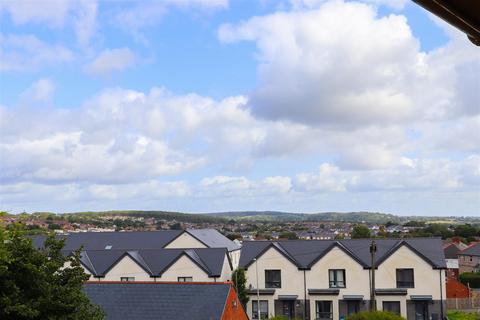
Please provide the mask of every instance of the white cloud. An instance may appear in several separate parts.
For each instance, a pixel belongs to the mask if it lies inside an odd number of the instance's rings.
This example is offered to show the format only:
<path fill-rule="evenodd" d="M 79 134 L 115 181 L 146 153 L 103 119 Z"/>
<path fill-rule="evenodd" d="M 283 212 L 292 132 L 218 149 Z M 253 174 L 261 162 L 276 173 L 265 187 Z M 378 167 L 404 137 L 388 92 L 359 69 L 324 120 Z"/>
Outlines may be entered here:
<path fill-rule="evenodd" d="M 89 73 L 97 75 L 103 75 L 118 71 L 122 71 L 130 67 L 135 64 L 136 59 L 134 53 L 130 49 L 126 48 L 118 48 L 116 49 L 106 49 L 99 53 L 99 55 L 87 66 L 85 70 Z"/>
<path fill-rule="evenodd" d="M 421 52 L 418 40 L 413 37 L 405 16 L 399 15 L 377 16 L 375 6 L 356 2 L 326 1 L 311 10 L 305 8 L 290 12 L 279 12 L 260 17 L 255 17 L 236 25 L 224 24 L 219 30 L 219 37 L 222 42 L 254 41 L 257 47 L 259 84 L 251 95 L 249 104 L 254 115 L 273 120 L 287 120 L 314 126 L 333 126 L 348 129 L 376 124 L 404 124 L 417 121 L 444 119 L 448 117 L 480 112 L 475 106 L 474 97 L 479 82 L 480 60 L 477 51 L 467 41 L 454 39 L 445 47 L 430 53 Z"/>
<path fill-rule="evenodd" d="M 0 33 L 0 71 L 35 71 L 41 68 L 60 65 L 60 64 L 72 61 L 74 57 L 73 53 L 67 48 L 61 45 L 56 45 L 48 44 L 40 40 L 35 35 L 17 35 L 11 34 L 5 35 Z"/>
<path fill-rule="evenodd" d="M 292 187 L 291 179 L 289 177 L 279 176 L 266 177 L 261 180 L 253 181 L 243 176 L 239 177 L 223 176 L 215 176 L 211 177 L 203 178 L 200 183 L 200 189 L 198 189 L 198 195 L 201 197 L 218 197 L 222 198 L 227 197 L 241 197 L 258 198 L 266 196 L 278 196 L 288 194 Z"/>
<path fill-rule="evenodd" d="M 88 0 L 80 0 L 78 8 L 76 12 L 76 18 L 74 21 L 74 27 L 75 31 L 79 44 L 83 46 L 87 46 L 91 38 L 95 33 L 97 26 L 97 14 L 98 6 L 96 1 Z"/>
<path fill-rule="evenodd" d="M 27 89 L 21 94 L 21 100 L 23 100 L 23 103 L 40 102 L 47 102 L 51 100 L 55 87 L 51 79 L 47 78 L 42 78 L 34 83 Z"/>
<path fill-rule="evenodd" d="M 19 1 L 7 0 L 0 2 L 0 12 L 4 11 L 8 12 L 13 22 L 18 25 L 22 25 L 32 23 L 46 25 L 52 28 L 59 29 L 70 25 L 74 28 L 79 44 L 83 46 L 87 45 L 96 28 L 97 8 L 97 0 L 81 0 L 77 1 L 69 0 L 57 0 L 37 1 L 21 0 Z"/>
<path fill-rule="evenodd" d="M 127 8 L 123 8 L 117 12 L 112 22 L 115 26 L 133 35 L 137 41 L 144 42 L 148 42 L 142 32 L 144 28 L 156 26 L 161 22 L 164 15 L 174 8 L 186 10 L 193 10 L 214 11 L 224 9 L 228 7 L 228 0 L 167 0 L 163 1 L 143 1 Z"/>
<path fill-rule="evenodd" d="M 62 26 L 65 22 L 68 11 L 71 5 L 71 1 L 60 0 L 38 1 L 31 1 L 25 0 L 21 1 L 8 0 L 0 2 L 0 9 L 9 12 L 12 19 L 15 24 L 19 25 L 31 22 L 38 23 L 46 23 L 53 27 L 57 27 Z"/>
<path fill-rule="evenodd" d="M 383 5 L 397 10 L 403 9 L 406 4 L 408 0 L 360 0 L 357 2 L 362 2 L 379 6 Z M 290 0 L 290 2 L 292 9 L 296 10 L 317 8 L 328 0 Z"/>

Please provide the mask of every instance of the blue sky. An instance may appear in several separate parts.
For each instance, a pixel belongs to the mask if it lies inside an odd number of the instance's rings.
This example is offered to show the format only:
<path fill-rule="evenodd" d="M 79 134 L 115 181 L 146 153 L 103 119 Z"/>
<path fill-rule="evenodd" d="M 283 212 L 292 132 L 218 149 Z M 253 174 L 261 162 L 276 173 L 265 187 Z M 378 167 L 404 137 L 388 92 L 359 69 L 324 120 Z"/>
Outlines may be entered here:
<path fill-rule="evenodd" d="M 286 1 L 180 0 L 135 2 L 53 1 L 3 1 L 0 5 L 0 209 L 12 212 L 49 210 L 59 212 L 114 209 L 151 209 L 196 212 L 246 210 L 277 210 L 303 212 L 370 210 L 400 214 L 435 215 L 480 215 L 479 98 L 480 53 L 462 34 L 409 1 L 345 1 L 299 0 Z"/>

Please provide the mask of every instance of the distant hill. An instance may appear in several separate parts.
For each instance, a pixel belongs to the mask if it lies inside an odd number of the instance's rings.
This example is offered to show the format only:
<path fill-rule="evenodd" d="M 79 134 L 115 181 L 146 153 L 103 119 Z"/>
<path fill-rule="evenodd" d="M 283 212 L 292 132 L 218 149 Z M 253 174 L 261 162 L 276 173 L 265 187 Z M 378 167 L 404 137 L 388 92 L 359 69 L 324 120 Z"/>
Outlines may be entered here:
<path fill-rule="evenodd" d="M 200 223 L 219 223 L 226 222 L 226 219 L 222 217 L 217 217 L 201 214 L 195 214 L 175 212 L 159 211 L 126 210 L 114 210 L 112 211 L 84 212 L 62 213 L 66 218 L 71 217 L 82 220 L 82 219 L 87 220 L 98 217 L 105 216 L 126 216 L 162 219 L 167 221 L 171 221 L 173 220 L 181 222 Z M 33 213 L 37 215 L 47 215 L 50 213 Z"/>
<path fill-rule="evenodd" d="M 360 222 L 373 223 L 385 223 L 390 221 L 397 223 L 404 223 L 411 220 L 440 223 L 480 223 L 480 218 L 472 217 L 441 217 L 419 216 L 399 216 L 392 214 L 373 212 L 328 212 L 308 214 L 306 213 L 297 213 L 273 211 L 241 211 L 237 212 L 224 212 L 205 214 L 210 216 L 221 217 L 228 219 L 240 220 L 261 221 L 312 221 L 351 222 L 356 223 Z"/>
<path fill-rule="evenodd" d="M 180 222 L 203 223 L 223 223 L 229 220 L 252 221 L 280 222 L 295 221 L 313 221 L 348 222 L 357 223 L 361 222 L 370 223 L 385 223 L 389 221 L 397 223 L 404 223 L 411 220 L 440 223 L 480 223 L 480 217 L 438 217 L 416 216 L 399 216 L 391 214 L 374 212 L 328 212 L 308 214 L 306 213 L 297 213 L 274 211 L 248 211 L 205 213 L 194 214 L 190 213 L 159 211 L 123 210 L 115 211 L 83 212 L 67 213 L 63 213 L 64 216 L 82 220 L 89 219 L 101 216 L 126 216 L 162 219 L 169 221 L 175 220 Z M 33 215 L 48 217 L 47 216 L 52 213 L 47 212 L 38 212 Z"/>
<path fill-rule="evenodd" d="M 400 223 L 398 222 L 408 221 L 405 217 L 401 217 L 390 214 L 367 212 L 349 212 L 345 213 L 337 212 L 329 212 L 308 214 L 304 213 L 276 212 L 278 211 L 246 211 L 244 212 L 226 212 L 206 214 L 211 216 L 239 220 L 273 221 L 328 221 L 351 222 L 385 223 L 389 221 Z"/>

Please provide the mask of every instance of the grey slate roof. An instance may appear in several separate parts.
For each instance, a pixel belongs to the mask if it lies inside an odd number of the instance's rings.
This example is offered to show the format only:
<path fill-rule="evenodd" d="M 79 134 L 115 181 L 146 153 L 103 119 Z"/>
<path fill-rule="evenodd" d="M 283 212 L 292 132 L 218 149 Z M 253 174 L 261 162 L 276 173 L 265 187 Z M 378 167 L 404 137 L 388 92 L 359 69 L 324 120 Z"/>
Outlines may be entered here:
<path fill-rule="evenodd" d="M 67 240 L 64 249 L 70 251 L 75 250 L 83 246 L 85 250 L 102 250 L 106 248 L 106 246 L 112 246 L 111 249 L 126 250 L 149 249 L 160 249 L 179 236 L 183 232 L 180 230 L 164 230 L 166 231 L 136 232 L 90 232 L 72 233 L 67 236 Z"/>
<path fill-rule="evenodd" d="M 461 255 L 478 256 L 480 256 L 480 242 L 478 242 L 459 252 L 458 254 Z"/>
<path fill-rule="evenodd" d="M 369 249 L 372 239 L 353 239 L 349 240 L 297 240 L 275 241 L 246 241 L 243 243 L 239 266 L 246 268 L 253 262 L 253 259 L 260 256 L 271 247 L 275 248 L 300 269 L 309 269 L 320 259 L 334 247 L 337 247 L 344 251 L 365 268 L 370 268 L 371 264 L 371 259 Z M 435 268 L 446 268 L 446 264 L 442 246 L 441 240 L 437 238 L 414 238 L 410 239 L 375 239 L 377 246 L 376 261 L 376 265 L 379 265 L 398 249 L 403 246 L 406 246 L 416 253 Z"/>
<path fill-rule="evenodd" d="M 444 247 L 444 252 L 446 260 L 447 259 L 458 259 L 458 254 L 462 249 L 458 247 L 455 243 L 451 243 Z"/>
<path fill-rule="evenodd" d="M 186 232 L 187 232 L 205 244 L 209 247 L 215 248 L 222 247 L 227 247 L 228 251 L 232 251 L 240 249 L 238 245 L 214 229 L 187 229 Z"/>
<path fill-rule="evenodd" d="M 84 291 L 92 301 L 103 309 L 108 320 L 148 320 L 152 319 L 161 320 L 183 319 L 196 320 L 214 320 L 221 319 L 230 288 L 229 284 L 209 284 L 157 283 L 153 282 L 149 284 L 143 283 L 127 283 L 123 284 L 117 283 L 113 284 L 89 283 L 85 284 Z"/>
<path fill-rule="evenodd" d="M 89 232 L 71 233 L 67 235 L 61 235 L 60 238 L 66 238 L 64 250 L 68 251 L 72 251 L 82 247 L 86 250 L 104 250 L 108 245 L 114 250 L 134 250 L 157 249 L 163 248 L 183 233 L 185 232 L 191 235 L 210 248 L 226 248 L 231 251 L 241 248 L 236 244 L 214 229 L 189 229 L 187 230 L 140 231 L 130 232 Z M 45 236 L 36 236 L 32 241 L 37 248 L 42 248 L 45 240 Z"/>
<path fill-rule="evenodd" d="M 224 260 L 229 258 L 225 248 L 197 248 L 195 249 L 163 249 L 141 250 L 85 250 L 81 252 L 81 263 L 95 276 L 102 277 L 118 262 L 127 255 L 146 271 L 151 276 L 160 276 L 164 272 L 179 259 L 183 256 L 188 257 L 211 277 L 217 277 L 221 276 Z"/>

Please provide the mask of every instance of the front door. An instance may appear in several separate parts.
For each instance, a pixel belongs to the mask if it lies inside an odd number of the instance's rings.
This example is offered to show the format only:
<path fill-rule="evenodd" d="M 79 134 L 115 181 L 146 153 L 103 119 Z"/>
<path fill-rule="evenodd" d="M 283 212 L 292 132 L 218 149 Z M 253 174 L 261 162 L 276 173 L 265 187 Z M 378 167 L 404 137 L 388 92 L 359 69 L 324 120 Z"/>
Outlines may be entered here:
<path fill-rule="evenodd" d="M 424 301 L 419 301 L 415 302 L 415 320 L 428 320 L 428 302 Z"/>
<path fill-rule="evenodd" d="M 282 315 L 288 318 L 289 319 L 293 319 L 295 314 L 294 306 L 295 306 L 294 301 L 292 300 L 285 300 L 287 301 L 283 301 Z"/>
<path fill-rule="evenodd" d="M 350 300 L 352 301 L 347 301 L 347 315 L 351 315 L 359 312 L 360 306 L 360 302 L 356 300 Z"/>

